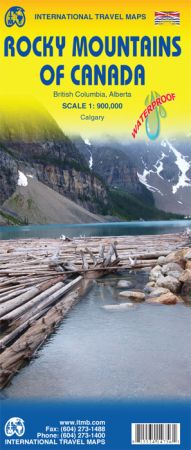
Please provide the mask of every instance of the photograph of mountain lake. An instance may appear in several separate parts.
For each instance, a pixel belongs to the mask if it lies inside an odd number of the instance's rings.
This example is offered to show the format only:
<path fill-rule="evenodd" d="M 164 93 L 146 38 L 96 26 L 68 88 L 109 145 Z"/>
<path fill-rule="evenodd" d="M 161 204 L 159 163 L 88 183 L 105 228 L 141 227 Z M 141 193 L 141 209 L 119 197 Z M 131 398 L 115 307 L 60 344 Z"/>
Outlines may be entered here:
<path fill-rule="evenodd" d="M 154 399 L 187 399 L 191 397 L 190 385 L 191 365 L 190 361 L 191 339 L 191 243 L 190 220 L 179 221 L 98 223 L 79 225 L 49 225 L 1 226 L 0 231 L 0 251 L 1 255 L 0 272 L 0 302 L 1 346 L 0 363 L 1 367 L 0 382 L 2 399 L 26 398 L 61 398 L 66 400 L 95 399 L 101 400 Z"/>

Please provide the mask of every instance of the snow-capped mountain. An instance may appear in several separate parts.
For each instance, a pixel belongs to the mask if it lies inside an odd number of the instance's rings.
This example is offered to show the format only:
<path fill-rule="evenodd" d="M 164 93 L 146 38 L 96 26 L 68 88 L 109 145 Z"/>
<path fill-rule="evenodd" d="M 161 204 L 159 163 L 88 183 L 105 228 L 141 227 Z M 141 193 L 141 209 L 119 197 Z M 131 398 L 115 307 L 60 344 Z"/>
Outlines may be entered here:
<path fill-rule="evenodd" d="M 161 148 L 157 148 L 157 153 L 156 155 L 157 161 L 153 163 L 146 159 L 142 158 L 142 165 L 143 163 L 142 171 L 138 173 L 139 180 L 152 192 L 154 197 L 156 206 L 161 209 L 168 211 L 189 215 L 191 214 L 191 143 L 188 138 L 179 140 L 177 139 L 171 140 L 165 139 L 160 142 Z M 153 145 L 149 145 L 150 152 L 152 151 Z"/>
<path fill-rule="evenodd" d="M 191 216 L 191 134 L 169 139 L 158 140 L 157 142 L 147 141 L 128 142 L 123 140 L 119 141 L 113 139 L 109 137 L 104 139 L 94 140 L 79 139 L 75 139 L 75 144 L 89 163 L 91 150 L 91 167 L 93 171 L 97 173 L 111 186 L 116 189 L 118 188 L 145 198 L 147 195 L 150 202 L 152 198 L 156 207 L 165 211 L 182 214 L 187 216 Z"/>

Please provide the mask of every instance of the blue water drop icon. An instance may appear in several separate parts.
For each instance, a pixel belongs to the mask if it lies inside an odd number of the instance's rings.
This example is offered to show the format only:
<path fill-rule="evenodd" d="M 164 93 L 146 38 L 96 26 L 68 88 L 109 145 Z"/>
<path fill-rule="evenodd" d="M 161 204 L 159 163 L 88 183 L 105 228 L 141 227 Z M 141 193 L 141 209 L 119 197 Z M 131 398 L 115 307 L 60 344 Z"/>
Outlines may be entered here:
<path fill-rule="evenodd" d="M 165 108 L 161 105 L 155 107 L 153 111 L 148 115 L 145 122 L 146 132 L 149 139 L 154 140 L 159 136 L 160 132 L 160 118 L 165 118 L 167 114 Z M 152 103 L 155 99 L 160 97 L 160 93 L 159 95 L 156 91 L 151 91 L 151 95 L 148 95 L 145 100 L 145 105 L 148 106 L 152 104 Z"/>

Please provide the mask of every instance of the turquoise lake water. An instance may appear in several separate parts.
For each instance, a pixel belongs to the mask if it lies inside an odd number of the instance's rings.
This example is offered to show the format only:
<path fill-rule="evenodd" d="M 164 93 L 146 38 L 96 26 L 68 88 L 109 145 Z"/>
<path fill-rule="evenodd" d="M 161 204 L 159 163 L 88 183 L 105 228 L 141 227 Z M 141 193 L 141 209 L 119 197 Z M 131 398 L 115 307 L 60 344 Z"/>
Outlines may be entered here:
<path fill-rule="evenodd" d="M 69 237 L 76 237 L 81 235 L 90 236 L 110 236 L 133 235 L 158 234 L 179 232 L 183 231 L 187 227 L 191 227 L 191 220 L 184 220 L 182 221 L 154 221 L 142 222 L 138 221 L 130 222 L 105 223 L 68 225 L 57 224 L 49 225 L 40 225 L 18 226 L 12 226 L 0 227 L 0 239 L 11 239 L 32 237 L 47 238 L 56 238 L 63 234 Z"/>

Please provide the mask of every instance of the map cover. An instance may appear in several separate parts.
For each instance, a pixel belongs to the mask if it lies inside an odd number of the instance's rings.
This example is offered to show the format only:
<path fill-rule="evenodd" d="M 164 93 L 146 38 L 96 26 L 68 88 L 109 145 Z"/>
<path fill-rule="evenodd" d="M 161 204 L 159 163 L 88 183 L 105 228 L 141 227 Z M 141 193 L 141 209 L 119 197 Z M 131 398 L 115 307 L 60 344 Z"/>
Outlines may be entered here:
<path fill-rule="evenodd" d="M 144 448 L 191 450 L 191 179 L 191 94 L 190 33 L 191 5 L 189 1 L 155 0 L 124 0 L 18 1 L 5 0 L 0 7 L 0 248 L 0 445 L 2 449 L 87 449 L 124 450 Z"/>

